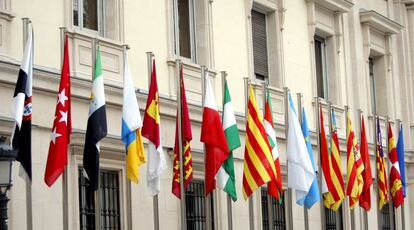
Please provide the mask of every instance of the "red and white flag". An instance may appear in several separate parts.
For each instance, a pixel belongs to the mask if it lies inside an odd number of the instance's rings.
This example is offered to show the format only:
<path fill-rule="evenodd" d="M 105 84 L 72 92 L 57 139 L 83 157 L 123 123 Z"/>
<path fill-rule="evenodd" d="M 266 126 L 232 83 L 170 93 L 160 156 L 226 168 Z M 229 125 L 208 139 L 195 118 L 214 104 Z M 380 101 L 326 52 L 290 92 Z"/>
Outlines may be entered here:
<path fill-rule="evenodd" d="M 215 189 L 216 185 L 215 177 L 222 164 L 226 160 L 230 153 L 226 140 L 221 122 L 220 117 L 214 95 L 209 78 L 206 76 L 206 93 L 204 102 L 203 117 L 200 141 L 205 144 L 205 189 L 206 196 Z"/>
<path fill-rule="evenodd" d="M 68 38 L 66 34 L 65 40 L 64 53 L 60 84 L 57 99 L 54 121 L 51 133 L 51 137 L 47 162 L 44 179 L 46 184 L 50 187 L 63 172 L 64 168 L 67 164 L 67 146 L 70 141 L 70 135 L 72 130 L 71 121 L 71 103 L 70 99 L 71 95 L 70 84 L 70 72 L 68 50 Z"/>

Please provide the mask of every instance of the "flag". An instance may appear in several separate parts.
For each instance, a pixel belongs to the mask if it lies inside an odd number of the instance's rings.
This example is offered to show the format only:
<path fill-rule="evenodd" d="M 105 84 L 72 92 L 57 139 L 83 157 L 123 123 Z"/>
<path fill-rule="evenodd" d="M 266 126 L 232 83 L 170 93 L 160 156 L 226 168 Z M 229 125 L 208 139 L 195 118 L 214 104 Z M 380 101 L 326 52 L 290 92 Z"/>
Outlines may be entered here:
<path fill-rule="evenodd" d="M 321 156 L 322 178 L 322 186 L 323 202 L 325 207 L 332 210 L 336 211 L 341 205 L 342 201 L 345 197 L 344 192 L 344 188 L 340 165 L 340 158 L 338 146 L 338 139 L 336 131 L 336 121 L 334 115 L 332 118 L 332 127 L 331 150 L 331 154 L 329 154 L 328 145 L 325 132 L 323 116 L 322 107 L 319 108 L 320 118 L 320 152 Z"/>
<path fill-rule="evenodd" d="M 32 177 L 31 141 L 32 101 L 32 93 L 33 65 L 32 61 L 33 53 L 33 31 L 28 33 L 28 37 L 25 45 L 24 54 L 21 64 L 15 89 L 13 99 L 12 116 L 15 122 L 15 128 L 12 137 L 12 145 L 13 149 L 18 150 L 16 160 L 19 161 L 30 181 Z"/>
<path fill-rule="evenodd" d="M 125 49 L 124 54 L 124 70 L 123 95 L 122 118 L 122 124 L 121 137 L 123 142 L 126 146 L 126 174 L 128 179 L 138 184 L 139 178 L 139 168 L 146 160 L 143 143 L 142 134 L 141 135 L 142 122 L 140 114 L 139 107 L 135 92 L 134 85 L 133 81 L 132 81 L 130 69 L 128 63 L 128 57 Z"/>
<path fill-rule="evenodd" d="M 276 200 L 281 201 L 282 187 L 282 180 L 280 166 L 279 154 L 276 136 L 275 130 L 274 130 L 272 110 L 272 104 L 270 98 L 270 94 L 268 90 L 266 90 L 266 96 L 264 114 L 264 119 L 263 121 L 265 129 L 271 150 L 275 166 L 276 172 L 276 180 L 268 182 L 268 194 L 276 198 Z"/>
<path fill-rule="evenodd" d="M 100 142 L 107 134 L 106 107 L 105 102 L 104 85 L 101 64 L 100 49 L 98 45 L 95 65 L 93 75 L 92 90 L 90 100 L 90 105 L 85 138 L 83 162 L 84 174 L 87 178 L 91 189 L 97 190 L 99 185 L 99 158 L 100 150 L 99 146 Z"/>
<path fill-rule="evenodd" d="M 403 187 L 403 194 L 405 198 L 406 196 L 406 183 L 405 168 L 404 149 L 403 130 L 403 125 L 401 122 L 400 127 L 399 134 L 396 149 L 397 153 L 401 179 Z"/>
<path fill-rule="evenodd" d="M 305 141 L 297 115 L 294 106 L 293 101 L 290 94 L 289 95 L 288 122 L 287 150 L 286 149 L 287 163 L 287 169 L 289 173 L 288 176 L 288 187 L 296 190 L 296 202 L 299 203 L 306 197 L 310 189 L 315 178 L 315 172 L 311 162 Z"/>
<path fill-rule="evenodd" d="M 363 189 L 364 183 L 362 175 L 364 168 L 363 161 L 360 154 L 358 144 L 355 133 L 353 130 L 349 112 L 347 112 L 347 189 L 346 193 L 350 199 L 350 208 L 352 209 L 358 201 Z"/>
<path fill-rule="evenodd" d="M 179 153 L 178 138 L 178 118 L 176 121 L 176 132 L 175 137 L 174 156 L 173 171 L 172 192 L 177 198 L 181 198 L 180 183 L 180 177 L 179 154 L 183 154 L 184 168 L 183 167 L 184 175 L 184 189 L 186 189 L 193 177 L 192 162 L 192 158 L 190 146 L 190 143 L 192 139 L 192 134 L 190 120 L 189 116 L 187 103 L 185 90 L 183 76 L 183 69 L 181 65 L 180 72 L 180 83 L 181 101 L 178 103 L 181 103 L 181 123 L 182 139 L 183 153 Z"/>
<path fill-rule="evenodd" d="M 384 155 L 382 147 L 382 138 L 380 126 L 379 122 L 379 118 L 377 117 L 376 121 L 377 129 L 377 143 L 376 154 L 377 176 L 378 189 L 379 197 L 379 209 L 381 210 L 384 205 L 388 203 L 388 191 L 387 176 L 385 162 Z"/>
<path fill-rule="evenodd" d="M 231 197 L 233 201 L 237 201 L 237 195 L 236 190 L 235 181 L 234 160 L 232 151 L 241 146 L 240 138 L 239 135 L 235 116 L 228 87 L 227 80 L 225 80 L 225 87 L 223 101 L 223 105 L 222 124 L 224 131 L 226 140 L 230 153 L 226 160 L 223 163 L 218 172 L 216 177 L 217 183 L 217 187 L 221 188 Z"/>
<path fill-rule="evenodd" d="M 151 76 L 151 81 L 147 101 L 142 131 L 142 135 L 148 139 L 149 141 L 148 145 L 149 149 L 148 155 L 147 174 L 147 183 L 149 191 L 152 196 L 157 195 L 160 191 L 160 176 L 162 172 L 166 169 L 166 162 L 161 141 L 161 129 L 160 122 L 158 89 L 156 72 L 155 59 L 152 64 L 153 64 Z"/>
<path fill-rule="evenodd" d="M 362 173 L 363 180 L 364 182 L 362 191 L 359 200 L 359 205 L 367 211 L 369 211 L 371 207 L 371 201 L 370 188 L 373 182 L 372 174 L 371 169 L 370 163 L 370 159 L 368 143 L 366 135 L 364 120 L 364 116 L 362 114 L 361 121 L 361 125 L 360 146 L 360 152 L 362 160 L 364 165 L 364 169 Z"/>
<path fill-rule="evenodd" d="M 60 83 L 57 98 L 54 120 L 51 132 L 51 139 L 49 145 L 49 149 L 44 179 L 45 182 L 49 187 L 53 185 L 57 178 L 62 174 L 67 163 L 67 146 L 70 142 L 70 137 L 72 129 L 71 120 L 71 98 L 70 75 L 68 44 L 68 36 L 66 33 L 65 37 L 64 52 Z"/>
<path fill-rule="evenodd" d="M 313 173 L 315 177 L 313 181 L 310 189 L 308 193 L 303 199 L 296 202 L 300 205 L 305 205 L 306 208 L 310 209 L 314 204 L 320 200 L 319 190 L 317 177 L 316 176 L 316 170 L 313 153 L 312 148 L 310 135 L 305 110 L 306 109 L 302 108 L 302 119 L 301 123 L 302 131 L 305 141 L 310 160 L 311 160 L 313 171 Z"/>
<path fill-rule="evenodd" d="M 225 137 L 223 128 L 221 124 L 220 117 L 216 103 L 213 90 L 208 75 L 205 80 L 205 84 L 206 86 L 205 90 L 206 94 L 205 94 L 202 123 L 200 141 L 204 143 L 205 147 L 205 192 L 206 196 L 215 189 L 216 185 L 215 177 L 219 169 L 223 163 L 228 157 L 230 152 L 227 145 Z"/>
<path fill-rule="evenodd" d="M 395 141 L 393 136 L 392 129 L 390 123 L 388 123 L 388 156 L 391 163 L 390 174 L 389 179 L 390 177 L 390 188 L 393 204 L 395 208 L 398 208 L 404 201 L 403 188 L 401 179 L 400 170 L 398 159 L 398 154 L 397 156 Z"/>
<path fill-rule="evenodd" d="M 245 200 L 258 188 L 264 184 L 268 183 L 269 181 L 276 180 L 276 171 L 273 159 L 262 118 L 255 99 L 254 92 L 251 85 L 249 87 L 248 114 L 246 114 L 247 121 L 246 126 L 246 134 L 244 160 L 243 181 L 243 193 Z"/>

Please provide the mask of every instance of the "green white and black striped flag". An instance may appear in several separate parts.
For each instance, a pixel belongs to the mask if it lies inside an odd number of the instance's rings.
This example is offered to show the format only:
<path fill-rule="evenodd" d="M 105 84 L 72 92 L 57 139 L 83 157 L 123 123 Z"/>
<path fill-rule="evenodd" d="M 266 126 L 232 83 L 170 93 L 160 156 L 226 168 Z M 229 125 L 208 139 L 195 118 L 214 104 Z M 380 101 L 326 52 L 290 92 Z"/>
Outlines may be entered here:
<path fill-rule="evenodd" d="M 99 144 L 100 140 L 104 138 L 107 134 L 106 108 L 105 103 L 104 85 L 101 64 L 100 49 L 98 45 L 95 66 L 93 78 L 93 83 L 90 101 L 89 114 L 87 125 L 86 135 L 85 139 L 84 152 L 83 162 L 85 175 L 88 179 L 90 184 L 90 188 L 97 191 L 99 184 Z"/>
<path fill-rule="evenodd" d="M 221 188 L 230 195 L 233 201 L 237 200 L 235 181 L 234 162 L 233 155 L 232 151 L 237 148 L 241 146 L 240 139 L 238 131 L 235 117 L 231 100 L 230 94 L 228 88 L 227 81 L 225 81 L 225 90 L 223 100 L 223 127 L 225 134 L 227 144 L 230 151 L 228 158 L 224 162 L 218 172 L 216 176 L 217 182 L 217 187 Z"/>

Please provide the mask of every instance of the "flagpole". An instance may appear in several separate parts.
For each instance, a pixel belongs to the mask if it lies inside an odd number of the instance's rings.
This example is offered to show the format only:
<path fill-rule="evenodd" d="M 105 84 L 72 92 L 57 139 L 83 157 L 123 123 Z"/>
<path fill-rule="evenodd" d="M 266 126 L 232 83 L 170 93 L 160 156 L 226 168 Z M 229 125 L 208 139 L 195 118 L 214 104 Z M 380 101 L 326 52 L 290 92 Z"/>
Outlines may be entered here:
<path fill-rule="evenodd" d="M 25 178 L 26 194 L 26 214 L 27 228 L 28 230 L 32 230 L 33 228 L 32 206 L 32 191 L 31 182 L 29 178 Z M 27 41 L 29 30 L 29 24 L 31 24 L 31 20 L 29 18 L 25 17 L 26 18 L 22 18 L 23 24 L 23 48 L 24 50 Z M 33 54 L 32 52 L 31 59 L 31 60 L 33 64 Z M 32 44 L 32 51 L 33 51 L 34 44 L 33 46 Z"/>
<path fill-rule="evenodd" d="M 288 218 L 288 230 L 293 230 L 293 220 L 292 201 L 293 197 L 292 196 L 292 192 L 291 188 L 288 187 L 287 190 L 287 198 L 289 199 L 284 198 L 288 205 L 287 209 L 288 213 L 287 212 Z M 285 106 L 285 139 L 286 145 L 287 147 L 288 137 L 288 131 L 289 127 L 288 122 L 289 99 L 289 89 L 288 87 L 284 87 L 284 96 L 285 102 L 284 100 Z M 288 175 L 288 167 L 286 167 L 286 174 Z M 288 165 L 287 160 L 286 161 L 286 166 Z"/>
<path fill-rule="evenodd" d="M 126 174 L 125 177 L 127 182 L 126 185 L 126 189 L 127 205 L 128 214 L 127 215 L 127 225 L 130 230 L 132 227 L 132 197 L 131 192 L 132 194 L 131 182 Z M 124 68 L 127 63 L 125 63 L 125 62 L 127 55 L 126 51 L 130 49 L 130 47 L 126 44 L 124 44 L 123 47 L 123 57 L 124 62 L 123 64 Z M 124 74 L 125 76 L 125 73 Z"/>
<path fill-rule="evenodd" d="M 99 186 L 98 187 L 98 190 L 94 191 L 95 208 L 95 227 L 96 225 L 97 229 L 100 229 L 100 215 L 97 215 L 98 212 L 96 210 L 100 210 L 99 195 Z M 97 41 L 96 39 L 92 39 L 91 44 L 91 49 L 92 67 L 92 78 L 94 75 L 95 70 L 96 54 L 96 49 Z M 99 185 L 99 178 L 98 179 L 98 185 Z"/>
<path fill-rule="evenodd" d="M 227 200 L 227 204 L 228 226 L 228 230 L 233 230 L 233 226 L 232 211 L 232 201 L 230 196 L 227 192 L 226 194 Z M 225 96 L 225 86 L 227 74 L 225 71 L 221 71 L 222 92 L 222 98 L 226 97 Z M 223 108 L 223 114 L 224 112 L 224 106 Z"/>
<path fill-rule="evenodd" d="M 389 185 L 391 183 L 390 178 L 391 165 L 389 155 L 389 144 L 388 146 L 389 138 L 388 128 L 389 124 L 389 117 L 387 114 L 386 119 L 385 127 L 386 131 L 387 155 L 387 163 L 388 175 L 385 175 L 388 177 L 388 181 Z M 390 230 L 394 230 L 394 223 L 395 223 L 393 203 L 392 196 L 392 194 L 390 194 L 391 196 L 392 197 L 387 199 L 389 199 L 389 205 L 388 205 L 390 216 Z"/>
<path fill-rule="evenodd" d="M 365 209 L 361 209 L 363 210 L 363 228 L 366 230 L 368 230 L 368 213 Z M 363 111 L 360 109 L 358 109 L 358 116 L 360 121 L 359 124 L 360 140 L 360 146 L 361 144 L 361 135 L 362 123 L 362 119 Z M 367 151 L 369 150 L 368 148 Z M 361 146 L 360 147 L 361 149 Z M 369 157 L 369 154 L 368 155 Z M 370 192 L 370 189 L 369 190 Z"/>
<path fill-rule="evenodd" d="M 244 81 L 245 97 L 245 117 L 247 123 L 248 111 L 249 91 L 249 86 L 250 82 L 248 77 L 243 77 Z M 253 202 L 251 196 L 248 198 L 249 212 L 249 224 L 250 230 L 254 230 L 254 215 Z M 253 196 L 253 193 L 252 194 Z"/>
<path fill-rule="evenodd" d="M 322 174 L 323 174 L 321 162 L 320 143 L 320 127 L 325 124 L 320 124 L 320 113 L 319 115 L 320 109 L 320 104 L 319 97 L 315 97 L 315 113 L 316 111 L 315 117 L 316 121 L 315 123 L 317 134 L 317 143 L 319 156 L 318 173 L 317 175 L 318 177 L 319 190 L 321 191 L 321 201 L 322 201 L 320 205 L 321 211 L 321 216 L 322 218 L 325 217 L 325 208 L 323 202 L 324 200 L 322 186 Z M 326 225 L 325 221 L 321 221 L 322 229 L 326 229 Z"/>
<path fill-rule="evenodd" d="M 302 93 L 297 93 L 298 112 L 298 116 L 299 124 L 302 124 L 302 115 L 303 117 L 302 110 L 302 106 L 303 98 Z M 305 230 L 309 230 L 309 219 L 308 210 L 304 204 L 303 206 L 304 216 L 304 220 Z"/>
<path fill-rule="evenodd" d="M 211 210 L 211 204 L 210 199 L 212 199 L 212 195 L 213 191 L 212 190 L 205 198 L 205 203 L 206 223 L 206 228 L 207 230 L 211 230 L 212 229 Z M 202 95 L 201 102 L 202 108 L 204 108 L 204 104 L 206 89 L 205 90 L 206 84 L 206 74 L 207 70 L 206 66 L 202 65 L 201 68 L 201 88 Z M 204 162 L 206 162 L 205 146 L 203 143 Z M 204 187 L 205 191 L 207 189 L 206 186 Z M 206 172 L 204 172 L 204 175 L 206 175 Z"/>
<path fill-rule="evenodd" d="M 181 221 L 181 228 L 182 230 L 186 230 L 187 229 L 186 218 L 186 203 L 185 199 L 184 180 L 184 167 L 183 165 L 184 161 L 183 157 L 182 128 L 182 114 L 181 91 L 181 80 L 180 69 L 182 64 L 180 59 L 176 59 L 176 67 L 177 83 L 176 88 L 177 86 L 177 124 L 178 140 L 179 156 L 180 182 L 180 187 Z"/>
<path fill-rule="evenodd" d="M 62 185 L 63 197 L 62 201 L 63 205 L 63 229 L 66 230 L 69 228 L 68 207 L 68 178 L 67 165 L 65 165 L 63 170 L 62 181 Z M 63 67 L 63 61 L 65 40 L 65 36 L 67 31 L 66 27 L 60 27 L 60 40 L 61 50 L 60 48 L 61 55 L 60 64 L 61 62 L 61 67 Z M 68 157 L 67 161 L 68 165 L 70 161 L 70 157 Z"/>
<path fill-rule="evenodd" d="M 346 144 L 348 140 L 347 137 L 348 139 L 348 132 L 349 132 L 348 128 L 348 124 L 349 120 L 348 122 L 349 117 L 348 116 L 349 110 L 349 106 L 347 105 L 345 105 L 345 112 L 346 120 L 345 118 L 346 124 L 345 122 L 346 128 Z M 351 228 L 354 229 L 355 229 L 356 225 L 355 227 L 355 211 L 353 207 L 351 210 L 350 208 L 350 212 Z"/>
<path fill-rule="evenodd" d="M 401 216 L 402 226 L 402 230 L 405 230 L 405 210 L 404 201 L 401 205 Z M 401 128 L 402 122 L 400 119 L 396 119 L 397 126 L 398 128 L 398 133 Z M 400 139 L 400 136 L 398 136 L 398 139 Z M 398 140 L 397 143 L 398 145 Z M 404 149 L 403 151 L 405 151 Z M 404 153 L 403 154 L 404 156 Z M 405 200 L 405 197 L 404 198 Z"/>
<path fill-rule="evenodd" d="M 268 229 L 271 230 L 272 228 L 273 219 L 272 206 L 272 198 L 268 193 L 267 195 L 267 200 L 268 218 Z M 262 83 L 263 97 L 263 112 L 264 116 L 263 117 L 265 116 L 265 109 L 267 97 L 267 90 L 266 83 L 264 82 Z"/>
<path fill-rule="evenodd" d="M 158 194 L 157 194 L 153 196 L 153 210 L 154 226 L 154 230 L 159 230 L 159 206 L 158 202 L 159 202 Z M 148 78 L 148 87 L 150 87 L 152 79 L 152 63 L 154 56 L 155 55 L 151 52 L 146 52 L 147 56 L 147 60 Z"/>

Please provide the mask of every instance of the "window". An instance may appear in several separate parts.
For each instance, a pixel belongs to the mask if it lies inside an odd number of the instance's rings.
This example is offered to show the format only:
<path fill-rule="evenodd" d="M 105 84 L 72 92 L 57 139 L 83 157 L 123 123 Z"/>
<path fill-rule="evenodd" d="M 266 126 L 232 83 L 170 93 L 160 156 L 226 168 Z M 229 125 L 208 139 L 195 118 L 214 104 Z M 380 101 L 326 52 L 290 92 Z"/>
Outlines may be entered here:
<path fill-rule="evenodd" d="M 269 78 L 268 59 L 267 37 L 266 18 L 266 14 L 253 10 L 251 11 L 252 19 L 252 29 L 253 49 L 254 67 L 254 71 L 256 79 L 265 80 Z"/>
<path fill-rule="evenodd" d="M 195 24 L 195 9 L 194 0 L 175 0 L 174 3 L 174 37 L 175 43 L 174 50 L 176 55 L 190 59 L 196 62 L 196 47 Z"/>
<path fill-rule="evenodd" d="M 328 91 L 326 86 L 327 82 L 326 75 L 326 46 L 325 39 L 318 36 L 315 36 L 314 40 L 315 50 L 315 59 L 317 90 L 317 96 L 321 98 L 328 99 Z"/>
<path fill-rule="evenodd" d="M 375 113 L 376 113 L 376 99 L 375 86 L 374 69 L 374 60 L 371 58 L 369 58 L 369 74 L 371 97 L 372 112 Z"/>
<path fill-rule="evenodd" d="M 383 230 L 396 229 L 395 222 L 395 215 L 394 218 L 391 218 L 391 207 L 393 210 L 392 215 L 395 211 L 394 207 L 392 204 L 390 207 L 390 203 L 386 203 L 380 211 L 380 229 Z M 393 228 L 390 227 L 394 226 L 393 227 Z"/>
<path fill-rule="evenodd" d="M 98 203 L 95 203 L 94 191 L 89 188 L 88 180 L 84 177 L 82 168 L 79 168 L 78 174 L 79 192 L 79 199 L 80 229 L 83 230 L 95 229 L 95 216 L 100 214 L 100 225 L 101 229 L 112 229 L 114 230 L 121 229 L 120 218 L 120 210 L 119 187 L 119 175 L 117 171 L 100 170 L 100 186 L 98 192 L 99 196 Z M 96 209 L 100 206 L 99 210 Z"/>
<path fill-rule="evenodd" d="M 274 197 L 270 197 L 272 206 L 271 204 L 272 221 L 272 225 L 271 229 L 278 230 L 286 230 L 285 205 L 284 193 L 282 196 L 281 203 L 278 202 Z M 262 229 L 269 229 L 269 222 L 268 199 L 269 197 L 267 193 L 267 188 L 262 188 L 261 191 L 262 216 Z"/>
<path fill-rule="evenodd" d="M 202 230 L 206 229 L 206 219 L 205 202 L 206 202 L 204 186 L 204 182 L 202 181 L 193 180 L 190 183 L 186 192 L 186 211 L 187 229 L 192 230 Z M 212 196 L 210 196 L 210 200 L 207 202 L 211 202 L 211 208 L 212 226 L 213 230 L 214 230 L 214 202 Z"/>
<path fill-rule="evenodd" d="M 103 11 L 102 5 L 103 1 L 104 0 L 73 0 L 73 24 L 81 28 L 84 28 L 96 31 L 100 31 L 101 29 L 99 27 L 101 23 L 101 15 Z"/>
<path fill-rule="evenodd" d="M 72 14 L 73 26 L 74 26 L 83 31 L 88 31 L 86 32 L 97 34 L 104 37 L 119 41 L 122 40 L 121 31 L 122 24 L 123 20 L 122 21 L 120 10 L 122 7 L 121 0 L 72 0 L 72 8 L 73 10 Z"/>
<path fill-rule="evenodd" d="M 338 209 L 337 211 L 334 211 L 325 207 L 325 229 L 328 230 L 336 230 L 338 225 L 340 230 L 343 230 L 343 226 L 342 209 L 342 204 Z"/>

